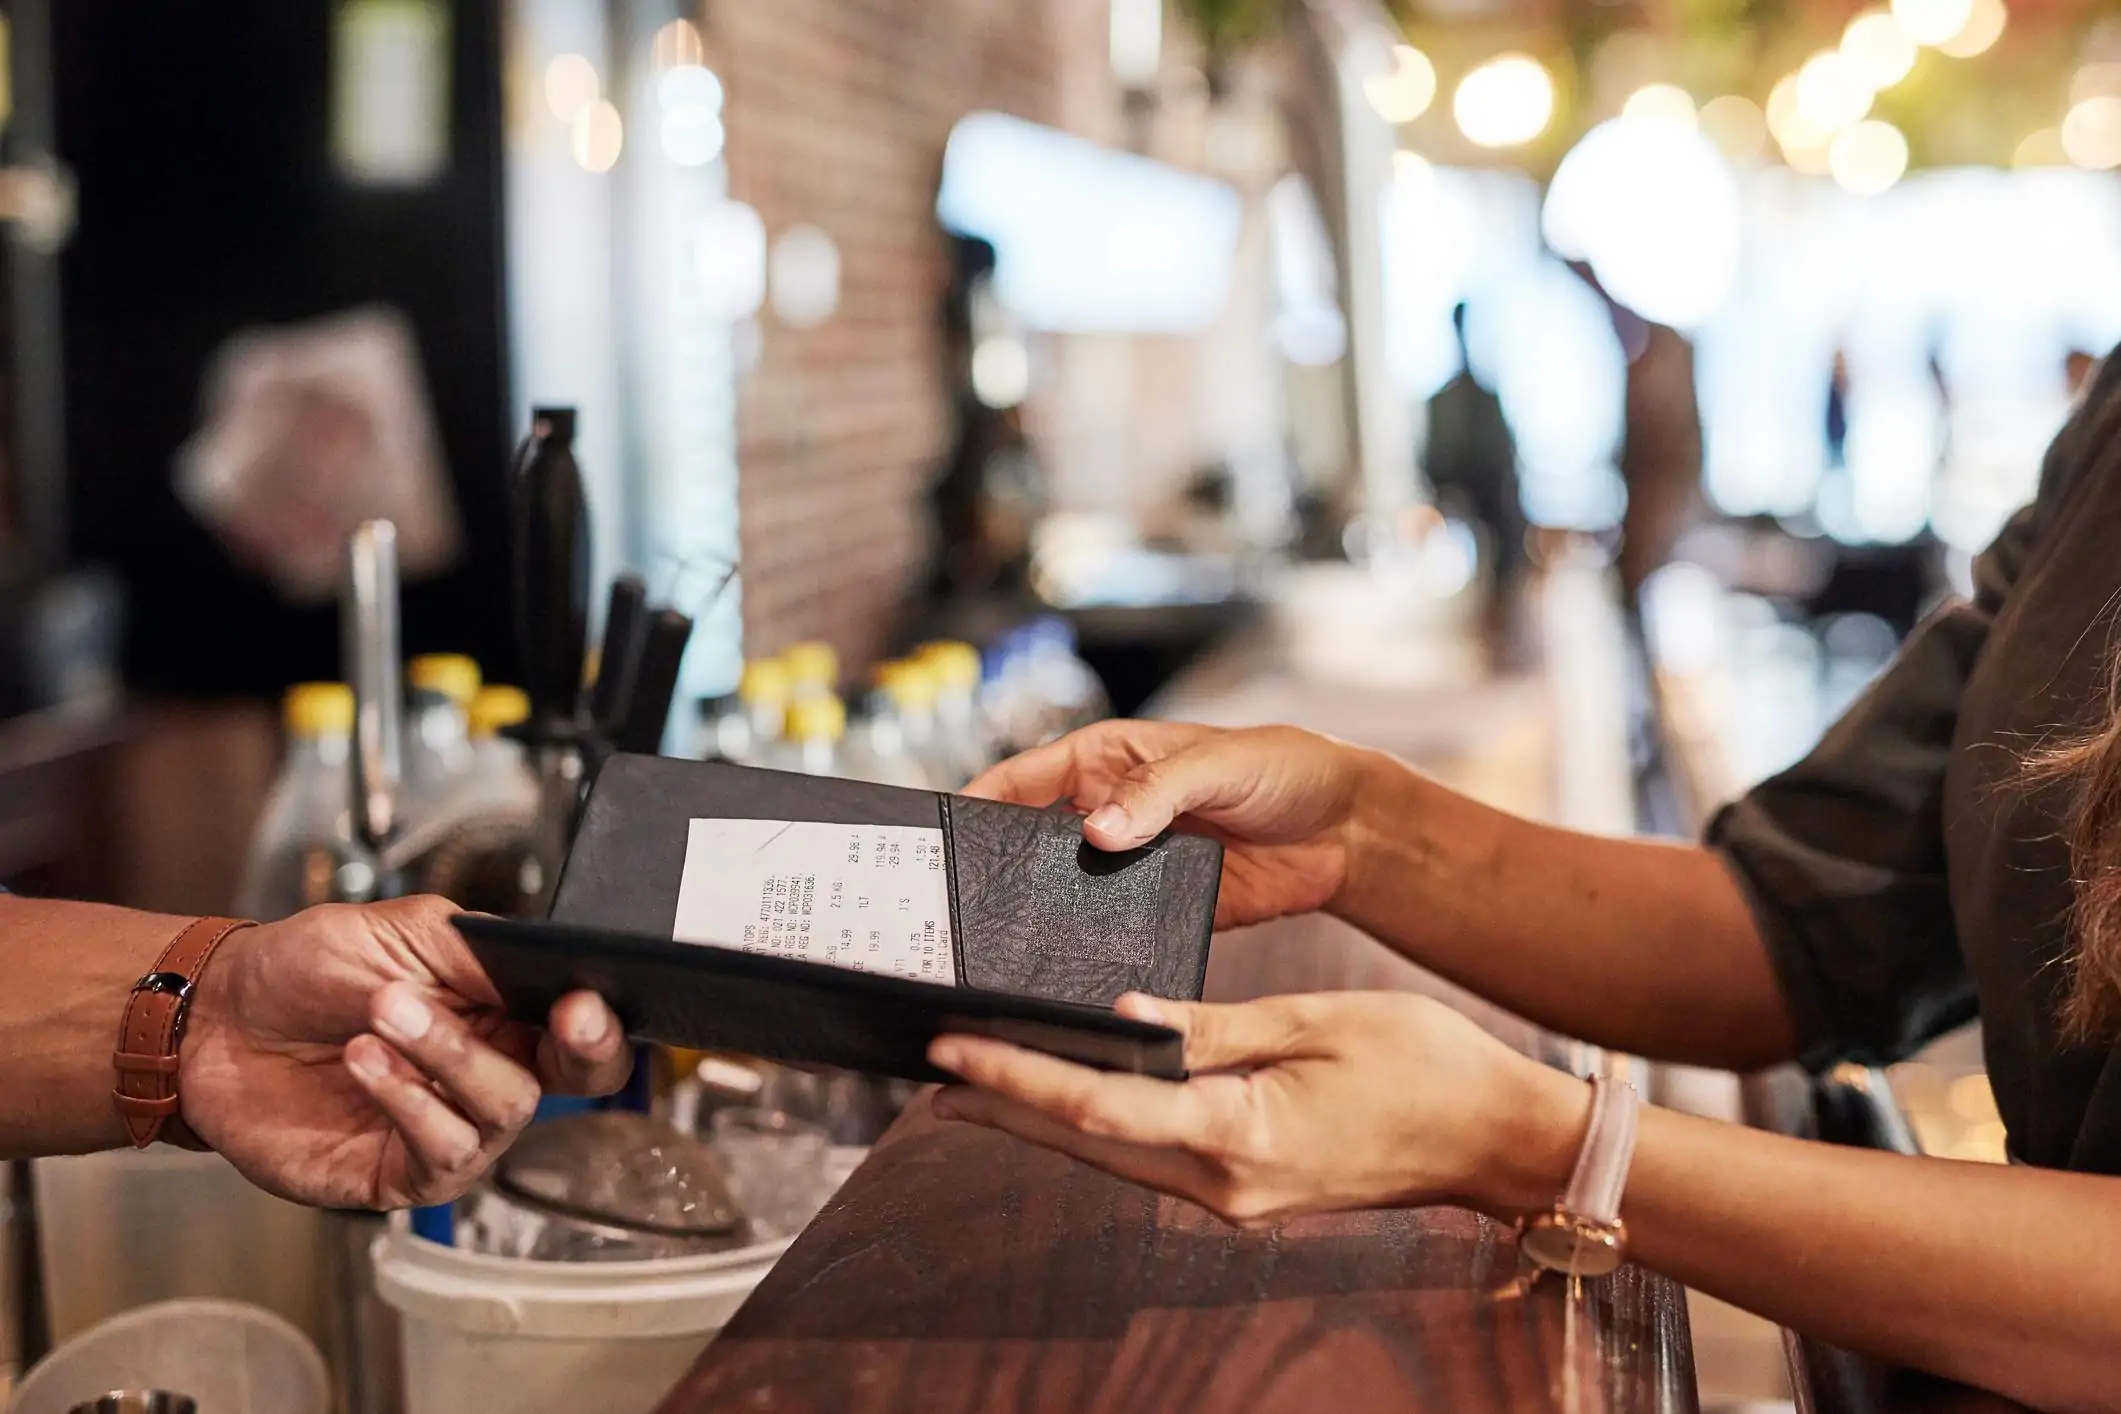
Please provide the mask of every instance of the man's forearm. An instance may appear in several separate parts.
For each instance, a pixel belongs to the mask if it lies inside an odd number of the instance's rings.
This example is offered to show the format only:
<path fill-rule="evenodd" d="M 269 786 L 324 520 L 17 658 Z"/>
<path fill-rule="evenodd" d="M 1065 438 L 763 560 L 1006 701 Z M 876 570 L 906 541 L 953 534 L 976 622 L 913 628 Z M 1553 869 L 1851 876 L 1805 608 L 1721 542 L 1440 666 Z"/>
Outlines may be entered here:
<path fill-rule="evenodd" d="M 0 1070 L 9 1080 L 0 1090 L 0 1158 L 89 1152 L 123 1145 L 127 1141 L 110 1100 L 115 1078 L 111 1063 L 127 994 L 183 926 L 184 919 L 101 906 L 0 897 L 0 964 L 9 980 L 0 990 Z"/>
<path fill-rule="evenodd" d="M 1632 1054 L 1732 1069 L 1751 1069 L 1789 1059 L 1796 1049 L 1793 1028 L 1756 925 L 1720 858 L 1696 846 L 1599 837 L 1538 825 L 1474 802 L 1382 756 L 1365 755 L 1365 779 L 1353 826 L 1348 879 L 1333 912 L 1437 973 L 1547 1028 Z"/>

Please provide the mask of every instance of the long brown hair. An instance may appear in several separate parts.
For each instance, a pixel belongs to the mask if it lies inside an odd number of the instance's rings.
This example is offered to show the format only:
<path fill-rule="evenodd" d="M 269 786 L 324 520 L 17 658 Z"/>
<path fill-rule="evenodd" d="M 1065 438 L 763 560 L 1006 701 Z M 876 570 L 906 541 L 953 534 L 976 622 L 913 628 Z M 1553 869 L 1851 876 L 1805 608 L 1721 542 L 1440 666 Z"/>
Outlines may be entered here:
<path fill-rule="evenodd" d="M 2064 1036 L 2076 1042 L 2093 1042 L 2121 1030 L 2121 654 L 2117 654 L 2103 727 L 2035 754 L 2028 763 L 2034 781 L 2070 781 L 2075 795 L 2065 824 L 2075 898 L 2072 919 L 2073 946 L 2069 963 L 2069 986 L 2060 1014 Z"/>

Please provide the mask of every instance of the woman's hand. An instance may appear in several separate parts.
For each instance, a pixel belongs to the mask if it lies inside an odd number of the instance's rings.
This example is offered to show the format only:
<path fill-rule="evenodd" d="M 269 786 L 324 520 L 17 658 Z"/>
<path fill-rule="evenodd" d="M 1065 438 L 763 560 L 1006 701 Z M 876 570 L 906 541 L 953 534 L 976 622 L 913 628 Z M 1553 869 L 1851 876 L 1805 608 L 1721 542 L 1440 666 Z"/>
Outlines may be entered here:
<path fill-rule="evenodd" d="M 1182 1031 L 1192 1078 L 1183 1084 L 1100 1072 L 984 1038 L 940 1037 L 930 1049 L 932 1063 L 970 1083 L 942 1091 L 934 1101 L 938 1115 L 994 1127 L 1077 1158 L 1122 1178 L 1192 1201 L 1237 1225 L 1254 1228 L 1306 1213 L 1454 1202 L 1506 1217 L 1546 1207 L 1564 1185 L 1589 1115 L 1589 1087 L 1516 1053 L 1455 1012 L 1427 998 L 1394 992 L 1277 997 L 1235 1006 L 1187 1004 L 1130 995 L 1118 1005 L 1122 1014 Z"/>
<path fill-rule="evenodd" d="M 179 1090 L 185 1124 L 257 1186 L 308 1205 L 390 1209 L 449 1201 L 471 1185 L 530 1121 L 543 1088 L 563 1093 L 606 1094 L 626 1082 L 632 1057 L 615 1017 L 596 996 L 579 992 L 560 1001 L 545 1032 L 506 1019 L 494 988 L 449 920 L 457 910 L 441 898 L 415 898 L 364 907 L 327 906 L 229 936 L 199 979 L 182 1045 Z"/>
<path fill-rule="evenodd" d="M 993 767 L 968 786 L 967 794 L 1040 807 L 1064 800 L 1087 812 L 1084 837 L 1100 849 L 1121 850 L 1139 847 L 1172 825 L 1223 840 L 1226 853 L 1216 926 L 1233 927 L 1327 907 L 1347 885 L 1361 790 L 1368 772 L 1385 759 L 1325 737 L 1287 727 L 1235 730 L 1161 722 L 1113 721 L 1082 730 Z"/>

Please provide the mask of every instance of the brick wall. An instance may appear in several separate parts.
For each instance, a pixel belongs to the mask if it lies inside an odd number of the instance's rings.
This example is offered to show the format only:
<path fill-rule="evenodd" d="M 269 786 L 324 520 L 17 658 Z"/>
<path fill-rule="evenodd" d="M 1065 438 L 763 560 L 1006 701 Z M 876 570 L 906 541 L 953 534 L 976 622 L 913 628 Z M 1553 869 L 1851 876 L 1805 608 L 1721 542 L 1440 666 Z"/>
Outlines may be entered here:
<path fill-rule="evenodd" d="M 816 331 L 793 331 L 762 317 L 759 357 L 740 394 L 740 500 L 747 652 L 770 651 L 796 638 L 825 637 L 857 664 L 876 652 L 925 547 L 923 493 L 949 435 L 936 320 L 947 271 L 933 206 L 946 139 L 959 117 L 985 107 L 1054 122 L 1061 29 L 1053 15 L 1092 7 L 1079 0 L 741 0 L 709 7 L 710 43 L 728 84 L 729 162 L 733 195 L 758 209 L 770 233 L 807 222 L 832 235 L 842 258 L 842 299 L 837 315 Z"/>

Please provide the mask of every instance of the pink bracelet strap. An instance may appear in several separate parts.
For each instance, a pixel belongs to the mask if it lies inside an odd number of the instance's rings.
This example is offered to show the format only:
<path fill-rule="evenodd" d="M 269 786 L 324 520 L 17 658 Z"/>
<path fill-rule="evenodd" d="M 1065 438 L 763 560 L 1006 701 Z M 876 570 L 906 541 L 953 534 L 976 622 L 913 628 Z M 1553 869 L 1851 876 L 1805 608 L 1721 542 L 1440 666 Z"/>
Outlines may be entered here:
<path fill-rule="evenodd" d="M 1592 1079 L 1592 1105 L 1583 1145 L 1569 1181 L 1552 1212 L 1535 1217 L 1521 1229 L 1520 1252 L 1538 1266 L 1576 1276 L 1603 1276 L 1618 1268 L 1625 1256 L 1626 1234 L 1620 1215 L 1622 1199 L 1632 1162 L 1639 1123 L 1640 1097 L 1630 1085 L 1602 1076 Z"/>

